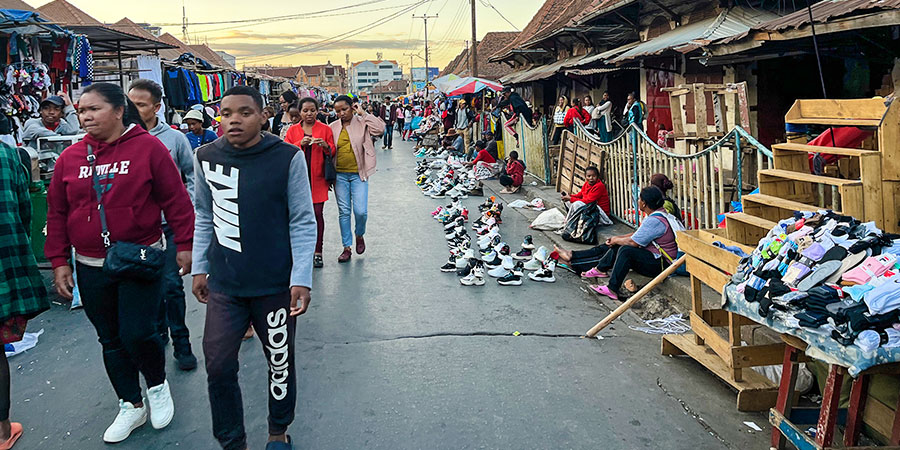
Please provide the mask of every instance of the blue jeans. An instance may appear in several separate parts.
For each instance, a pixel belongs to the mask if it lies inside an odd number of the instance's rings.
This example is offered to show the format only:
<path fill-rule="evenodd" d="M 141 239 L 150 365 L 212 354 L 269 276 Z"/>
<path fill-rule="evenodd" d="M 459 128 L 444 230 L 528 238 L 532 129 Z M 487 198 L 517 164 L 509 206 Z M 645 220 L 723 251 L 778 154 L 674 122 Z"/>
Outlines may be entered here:
<path fill-rule="evenodd" d="M 335 192 L 339 213 L 339 222 L 343 247 L 350 247 L 353 242 L 353 235 L 351 231 L 351 208 L 356 222 L 355 235 L 361 237 L 365 234 L 367 217 L 367 208 L 368 186 L 367 181 L 362 181 L 357 173 L 338 172 L 335 187 Z"/>
<path fill-rule="evenodd" d="M 167 242 L 165 266 L 162 273 L 163 295 L 158 320 L 158 328 L 165 343 L 167 339 L 167 334 L 171 336 L 176 353 L 183 353 L 190 350 L 189 343 L 189 331 L 185 323 L 186 305 L 184 289 L 184 282 L 179 272 L 179 268 L 176 260 L 177 250 L 174 241 L 174 233 L 169 224 L 164 224 L 163 229 Z"/>
<path fill-rule="evenodd" d="M 392 147 L 392 137 L 393 125 L 391 121 L 387 121 L 385 127 L 383 138 L 383 143 L 382 147 Z"/>

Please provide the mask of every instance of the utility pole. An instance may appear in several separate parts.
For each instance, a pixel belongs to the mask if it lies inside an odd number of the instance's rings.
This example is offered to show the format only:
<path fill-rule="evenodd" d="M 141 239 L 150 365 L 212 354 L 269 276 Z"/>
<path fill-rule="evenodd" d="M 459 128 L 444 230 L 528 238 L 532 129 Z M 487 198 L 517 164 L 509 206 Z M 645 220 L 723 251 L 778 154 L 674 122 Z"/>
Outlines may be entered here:
<path fill-rule="evenodd" d="M 416 54 L 412 53 L 406 53 L 402 54 L 405 56 L 409 56 L 410 60 L 410 66 L 409 64 L 410 72 L 410 78 L 408 88 L 408 92 L 406 93 L 410 94 L 413 92 L 414 84 L 414 80 L 413 61 L 413 57 L 417 56 Z"/>
<path fill-rule="evenodd" d="M 467 71 L 470 75 L 472 73 L 472 69 L 471 64 L 472 61 L 470 57 L 471 55 L 469 52 L 469 42 L 467 39 L 465 42 L 466 53 L 467 57 L 466 64 Z"/>
<path fill-rule="evenodd" d="M 427 87 L 428 82 L 429 64 L 428 34 L 427 23 L 429 18 L 438 18 L 437 14 L 430 16 L 426 14 L 420 16 L 413 15 L 413 19 L 423 19 L 424 23 L 425 45 L 425 82 Z"/>
<path fill-rule="evenodd" d="M 476 4 L 475 0 L 470 0 L 471 6 L 471 49 L 470 53 L 471 61 L 471 76 L 478 77 L 477 54 L 476 20 Z"/>
<path fill-rule="evenodd" d="M 182 26 L 183 38 L 185 43 L 188 43 L 188 26 L 186 14 L 186 8 L 183 1 L 183 15 Z"/>

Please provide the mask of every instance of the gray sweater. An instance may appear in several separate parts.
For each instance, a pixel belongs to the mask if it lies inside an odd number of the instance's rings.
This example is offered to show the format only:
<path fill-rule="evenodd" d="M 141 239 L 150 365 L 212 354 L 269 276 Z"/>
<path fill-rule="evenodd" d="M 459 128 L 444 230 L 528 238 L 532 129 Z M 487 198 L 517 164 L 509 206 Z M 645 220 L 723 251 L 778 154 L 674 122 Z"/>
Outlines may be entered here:
<path fill-rule="evenodd" d="M 190 197 L 193 203 L 194 195 L 194 169 L 193 152 L 190 144 L 186 136 L 182 132 L 174 130 L 162 120 L 158 120 L 157 125 L 153 128 L 149 130 L 150 134 L 158 138 L 167 148 L 181 174 Z"/>
<path fill-rule="evenodd" d="M 44 124 L 41 118 L 33 118 L 26 121 L 22 131 L 21 140 L 25 145 L 39 151 L 37 144 L 37 139 L 43 137 L 78 134 L 81 126 L 74 108 L 72 105 L 64 107 L 64 116 L 55 130 L 48 129 Z"/>
<path fill-rule="evenodd" d="M 209 290 L 237 297 L 254 297 L 281 293 L 293 286 L 311 287 L 313 254 L 315 249 L 317 231 L 304 152 L 268 133 L 263 133 L 262 140 L 250 149 L 234 149 L 224 137 L 198 148 L 195 158 L 195 214 L 192 275 L 208 274 Z"/>

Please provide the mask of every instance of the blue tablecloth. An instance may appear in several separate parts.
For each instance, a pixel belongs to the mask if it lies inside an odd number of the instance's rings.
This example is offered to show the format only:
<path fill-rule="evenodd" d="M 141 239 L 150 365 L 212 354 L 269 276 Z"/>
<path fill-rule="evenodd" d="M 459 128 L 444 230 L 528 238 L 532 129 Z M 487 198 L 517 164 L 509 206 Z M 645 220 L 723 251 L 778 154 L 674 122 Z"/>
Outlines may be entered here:
<path fill-rule="evenodd" d="M 745 299 L 743 294 L 737 291 L 736 285 L 730 283 L 724 290 L 725 303 L 723 309 L 741 315 L 781 333 L 792 335 L 806 342 L 809 346 L 805 353 L 813 358 L 848 368 L 849 373 L 854 377 L 863 371 L 874 366 L 890 363 L 900 362 L 900 347 L 894 348 L 885 348 L 881 347 L 871 352 L 866 352 L 856 345 L 843 346 L 830 336 L 830 332 L 820 334 L 806 328 L 795 328 L 787 326 L 784 322 L 768 317 L 762 317 L 758 312 L 759 303 L 748 303 Z"/>

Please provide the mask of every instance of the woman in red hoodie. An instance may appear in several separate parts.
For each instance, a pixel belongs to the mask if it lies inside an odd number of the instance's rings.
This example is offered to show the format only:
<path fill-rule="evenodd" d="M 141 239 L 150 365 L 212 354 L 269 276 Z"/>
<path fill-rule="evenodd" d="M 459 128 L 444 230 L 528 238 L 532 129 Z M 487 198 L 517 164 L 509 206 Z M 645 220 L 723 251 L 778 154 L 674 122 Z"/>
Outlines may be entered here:
<path fill-rule="evenodd" d="M 604 184 L 600 179 L 599 169 L 593 165 L 585 169 L 585 182 L 581 190 L 577 193 L 570 195 L 564 192 L 561 193 L 561 199 L 568 205 L 568 214 L 566 220 L 567 224 L 575 211 L 586 205 L 596 203 L 601 213 L 601 224 L 606 225 L 611 225 L 612 221 L 608 217 L 610 213 L 610 202 L 608 192 Z"/>
<path fill-rule="evenodd" d="M 581 101 L 577 98 L 573 98 L 571 108 L 569 108 L 565 115 L 563 124 L 567 130 L 574 133 L 574 121 L 577 120 L 586 126 L 589 122 L 590 124 L 591 116 L 589 112 L 581 106 Z"/>
<path fill-rule="evenodd" d="M 70 249 L 74 247 L 79 287 L 86 315 L 96 329 L 102 347 L 105 368 L 119 400 L 119 413 L 103 435 L 104 442 L 113 443 L 126 439 L 132 431 L 146 422 L 148 410 L 153 427 L 159 429 L 169 425 L 174 415 L 174 406 L 166 379 L 164 346 L 156 324 L 162 298 L 162 279 L 149 281 L 109 276 L 103 269 L 106 253 L 94 184 L 95 171 L 101 190 L 110 242 L 127 242 L 163 248 L 165 244 L 161 226 L 161 211 L 174 231 L 178 263 L 184 273 L 190 273 L 194 214 L 190 199 L 176 167 L 166 147 L 144 129 L 138 112 L 119 86 L 109 83 L 96 83 L 85 89 L 78 106 L 79 119 L 87 134 L 83 140 L 67 148 L 58 158 L 48 194 L 47 237 L 44 252 L 53 265 L 56 289 L 60 296 L 71 300 L 74 286 L 71 266 L 69 262 Z M 139 374 L 143 375 L 148 386 L 147 399 L 142 398 Z"/>
<path fill-rule="evenodd" d="M 329 126 L 316 120 L 316 116 L 319 108 L 318 101 L 310 97 L 299 100 L 301 122 L 288 130 L 284 142 L 300 147 L 306 158 L 310 181 L 313 205 L 317 224 L 317 239 L 314 257 L 314 267 L 319 268 L 323 267 L 323 250 L 324 220 L 323 210 L 324 204 L 328 199 L 328 192 L 331 185 L 325 180 L 324 171 L 324 162 L 325 154 L 334 157 L 336 151 L 332 132 Z"/>

